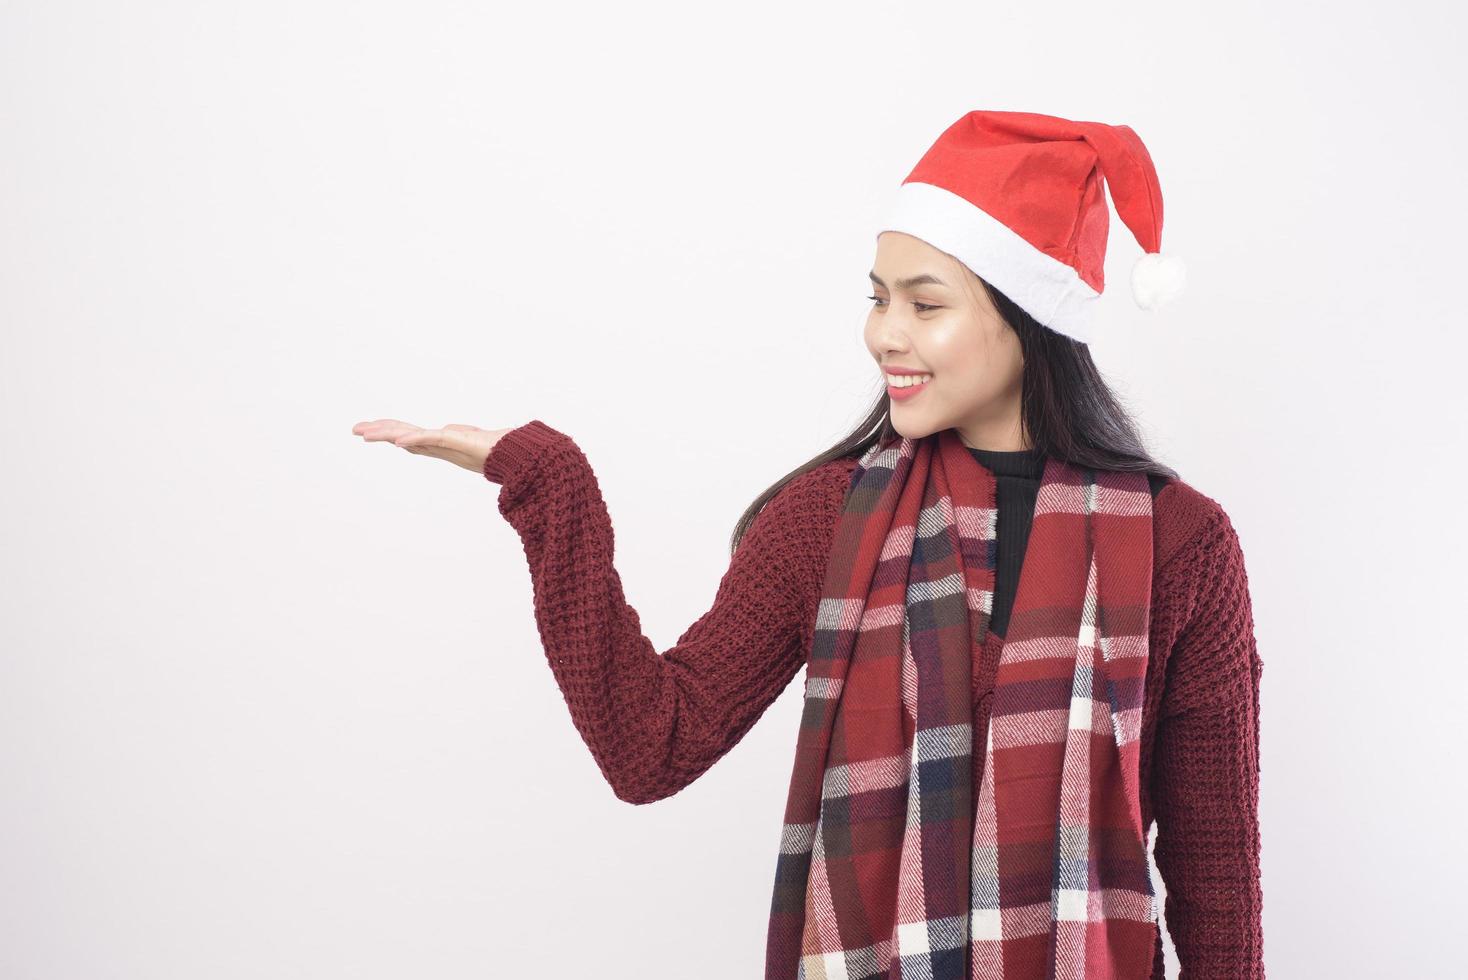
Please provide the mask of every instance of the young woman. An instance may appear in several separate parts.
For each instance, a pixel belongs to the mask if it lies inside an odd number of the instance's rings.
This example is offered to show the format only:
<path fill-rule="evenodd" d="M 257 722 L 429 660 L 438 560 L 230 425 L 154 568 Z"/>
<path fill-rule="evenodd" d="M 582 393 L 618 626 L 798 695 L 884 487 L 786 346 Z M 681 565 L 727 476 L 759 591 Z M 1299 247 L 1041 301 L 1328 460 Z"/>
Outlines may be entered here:
<path fill-rule="evenodd" d="M 1221 506 L 1151 458 L 1088 353 L 1092 304 L 1102 291 L 1107 219 L 1105 187 L 1146 253 L 1131 282 L 1139 304 L 1152 307 L 1181 285 L 1158 252 L 1162 201 L 1150 156 L 1130 128 L 1029 113 L 973 111 L 947 129 L 905 180 L 878 240 L 864 343 L 888 385 L 868 416 L 847 438 L 769 487 L 739 520 L 713 606 L 661 654 L 643 634 L 613 565 L 613 530 L 592 469 L 572 438 L 537 419 L 513 429 L 421 428 L 391 419 L 359 424 L 354 433 L 455 462 L 500 485 L 498 509 L 520 534 L 535 586 L 535 613 L 549 664 L 584 740 L 617 797 L 636 805 L 666 798 L 688 785 L 732 749 L 805 664 L 804 706 L 777 864 L 767 950 L 766 978 L 1163 978 L 1162 945 L 1146 850 L 1153 821 L 1168 929 L 1188 980 L 1263 978 L 1257 809 L 1260 663 L 1240 539 Z"/>

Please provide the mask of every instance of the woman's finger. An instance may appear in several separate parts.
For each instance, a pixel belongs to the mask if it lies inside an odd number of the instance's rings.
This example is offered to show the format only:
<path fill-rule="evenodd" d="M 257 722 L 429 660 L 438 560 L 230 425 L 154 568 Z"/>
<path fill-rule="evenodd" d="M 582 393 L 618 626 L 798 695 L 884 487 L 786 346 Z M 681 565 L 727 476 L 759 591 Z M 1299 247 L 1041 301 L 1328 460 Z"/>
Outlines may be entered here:
<path fill-rule="evenodd" d="M 416 428 L 410 431 L 398 433 L 392 441 L 401 448 L 441 448 L 444 442 L 445 434 L 442 430 Z"/>
<path fill-rule="evenodd" d="M 394 440 L 405 433 L 415 431 L 421 428 L 410 423 L 394 419 L 380 419 L 368 422 L 361 422 L 353 427 L 353 433 L 360 435 L 367 441 L 377 441 Z"/>
<path fill-rule="evenodd" d="M 410 424 L 403 421 L 395 419 L 376 419 L 360 421 L 353 426 L 352 430 L 353 434 L 362 434 L 367 431 L 380 429 L 391 426 L 404 426 Z"/>
<path fill-rule="evenodd" d="M 401 448 L 421 454 L 430 455 L 460 463 L 467 455 L 470 448 L 465 433 L 446 429 L 418 429 L 400 436 L 393 441 Z"/>

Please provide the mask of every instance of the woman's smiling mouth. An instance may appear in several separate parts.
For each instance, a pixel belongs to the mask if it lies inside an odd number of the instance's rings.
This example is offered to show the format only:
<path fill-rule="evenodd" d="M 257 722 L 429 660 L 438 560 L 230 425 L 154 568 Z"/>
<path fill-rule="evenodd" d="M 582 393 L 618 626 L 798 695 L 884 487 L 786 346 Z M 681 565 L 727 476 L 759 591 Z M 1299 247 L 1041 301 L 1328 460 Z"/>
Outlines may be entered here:
<path fill-rule="evenodd" d="M 925 388 L 933 376 L 929 374 L 892 374 L 884 372 L 889 397 L 896 400 L 905 400 L 914 396 Z"/>

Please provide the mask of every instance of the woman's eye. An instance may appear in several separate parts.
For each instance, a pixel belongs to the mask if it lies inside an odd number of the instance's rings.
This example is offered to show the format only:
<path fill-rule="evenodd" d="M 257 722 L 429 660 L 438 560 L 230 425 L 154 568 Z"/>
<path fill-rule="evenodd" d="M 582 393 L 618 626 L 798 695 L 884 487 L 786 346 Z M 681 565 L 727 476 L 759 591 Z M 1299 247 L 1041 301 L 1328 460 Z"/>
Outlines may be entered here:
<path fill-rule="evenodd" d="M 920 312 L 926 312 L 939 307 L 937 305 L 925 304 L 914 301 L 913 305 Z M 886 301 L 874 295 L 867 297 L 879 306 L 884 305 Z"/>

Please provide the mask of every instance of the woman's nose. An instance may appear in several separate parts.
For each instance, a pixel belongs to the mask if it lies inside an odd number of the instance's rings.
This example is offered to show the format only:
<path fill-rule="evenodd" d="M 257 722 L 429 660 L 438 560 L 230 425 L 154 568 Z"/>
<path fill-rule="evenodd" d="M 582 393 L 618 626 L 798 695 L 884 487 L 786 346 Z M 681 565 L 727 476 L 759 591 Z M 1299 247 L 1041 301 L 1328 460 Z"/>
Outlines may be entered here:
<path fill-rule="evenodd" d="M 885 314 L 873 333 L 874 341 L 877 351 L 884 354 L 892 352 L 902 353 L 909 347 L 905 325 L 901 322 L 900 315 L 889 313 Z"/>

